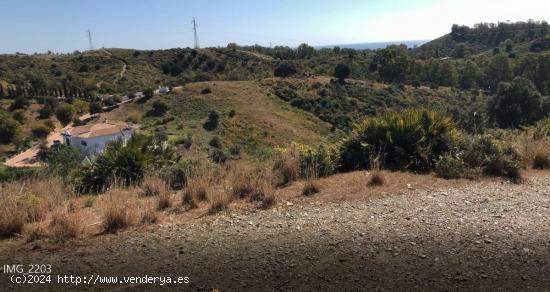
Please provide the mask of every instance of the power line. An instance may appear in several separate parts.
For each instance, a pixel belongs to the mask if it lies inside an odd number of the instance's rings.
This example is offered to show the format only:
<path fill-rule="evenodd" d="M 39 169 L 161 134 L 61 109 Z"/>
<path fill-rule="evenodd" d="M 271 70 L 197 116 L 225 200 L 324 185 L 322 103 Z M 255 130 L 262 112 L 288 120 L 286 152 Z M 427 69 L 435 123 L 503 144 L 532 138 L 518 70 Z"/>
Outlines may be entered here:
<path fill-rule="evenodd" d="M 194 38 L 194 47 L 195 49 L 199 49 L 199 43 L 198 39 L 197 26 L 195 18 L 193 18 L 192 22 L 193 26 Z"/>
<path fill-rule="evenodd" d="M 92 37 L 91 31 L 92 30 L 88 29 L 88 33 L 89 45 L 89 50 L 92 50 L 90 51 L 94 50 L 93 46 Z"/>

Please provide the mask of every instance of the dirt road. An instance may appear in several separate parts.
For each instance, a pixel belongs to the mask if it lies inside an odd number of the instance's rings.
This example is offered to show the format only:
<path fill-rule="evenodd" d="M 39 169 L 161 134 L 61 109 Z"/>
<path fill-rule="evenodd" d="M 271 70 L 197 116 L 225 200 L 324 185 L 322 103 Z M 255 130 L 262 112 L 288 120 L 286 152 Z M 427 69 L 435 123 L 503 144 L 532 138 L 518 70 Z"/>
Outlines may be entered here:
<path fill-rule="evenodd" d="M 550 290 L 550 174 L 539 173 L 520 185 L 497 181 L 471 183 L 466 187 L 425 190 L 409 190 L 396 194 L 367 198 L 356 202 L 301 204 L 280 204 L 277 208 L 265 211 L 255 210 L 244 213 L 228 213 L 214 217 L 205 217 L 183 225 L 164 226 L 137 234 L 103 235 L 93 245 L 69 246 L 53 251 L 24 249 L 11 256 L 0 256 L 1 262 L 51 263 L 56 274 L 93 275 L 189 276 L 190 284 L 169 285 L 180 290 L 261 291 L 276 291 L 435 290 Z M 97 289 L 142 291 L 161 288 L 153 285 L 119 284 L 100 286 L 82 285 L 77 287 L 67 284 L 64 289 Z M 60 286 L 47 285 L 39 288 L 55 289 Z M 38 290 L 38 286 L 26 286 L 25 290 Z M 0 281 L 7 281 L 3 274 Z"/>

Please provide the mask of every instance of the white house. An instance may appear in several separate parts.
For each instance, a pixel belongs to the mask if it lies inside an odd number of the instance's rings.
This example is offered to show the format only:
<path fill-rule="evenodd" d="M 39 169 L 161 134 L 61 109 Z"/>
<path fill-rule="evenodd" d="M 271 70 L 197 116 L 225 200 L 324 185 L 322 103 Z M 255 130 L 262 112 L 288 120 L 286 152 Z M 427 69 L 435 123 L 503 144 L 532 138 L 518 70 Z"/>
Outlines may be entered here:
<path fill-rule="evenodd" d="M 133 135 L 137 127 L 130 123 L 108 121 L 102 122 L 102 123 L 85 125 L 67 129 L 62 133 L 63 137 L 63 144 L 80 149 L 85 153 L 89 155 L 93 155 L 101 153 L 104 151 L 107 144 L 112 141 L 121 141 L 125 144 Z"/>
<path fill-rule="evenodd" d="M 166 86 L 159 86 L 158 91 L 161 94 L 166 94 L 170 92 L 170 88 Z"/>

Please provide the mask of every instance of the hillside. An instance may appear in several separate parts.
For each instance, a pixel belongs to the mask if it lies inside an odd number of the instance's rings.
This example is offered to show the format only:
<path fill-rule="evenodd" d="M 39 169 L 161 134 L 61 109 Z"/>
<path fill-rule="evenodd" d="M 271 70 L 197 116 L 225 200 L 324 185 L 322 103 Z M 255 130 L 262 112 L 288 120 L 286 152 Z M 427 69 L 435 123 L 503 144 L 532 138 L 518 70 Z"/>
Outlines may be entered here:
<path fill-rule="evenodd" d="M 240 152 L 231 156 L 257 160 L 263 160 L 271 158 L 275 153 L 275 147 L 283 147 L 294 141 L 311 145 L 323 142 L 337 141 L 340 131 L 332 132 L 330 124 L 321 121 L 314 115 L 292 107 L 270 93 L 269 88 L 256 81 L 208 81 L 192 83 L 177 88 L 173 94 L 156 96 L 145 104 L 133 103 L 122 106 L 110 112 L 102 113 L 102 118 L 116 120 L 127 120 L 132 119 L 141 125 L 143 131 L 153 134 L 158 133 L 163 133 L 167 135 L 168 139 L 176 143 L 190 134 L 193 140 L 193 149 L 203 154 L 212 149 L 208 144 L 215 136 L 219 137 L 223 145 L 222 150 Z M 148 115 L 151 105 L 157 101 L 165 101 L 168 105 L 168 111 L 160 117 Z M 210 111 L 216 111 L 220 113 L 219 126 L 211 130 L 205 125 Z M 209 89 L 210 93 L 203 93 L 204 89 Z"/>
<path fill-rule="evenodd" d="M 536 21 L 530 20 L 526 22 L 501 22 L 496 24 L 492 23 L 481 23 L 477 24 L 472 27 L 465 26 L 453 25 L 450 33 L 426 43 L 415 49 L 414 53 L 420 57 L 424 58 L 437 57 L 435 58 L 448 57 L 462 57 L 466 54 L 473 55 L 498 48 L 500 48 L 504 51 L 511 51 L 505 46 L 512 46 L 525 47 L 535 52 L 547 49 L 545 41 L 540 45 L 538 39 L 544 39 L 548 33 L 549 27 L 547 21 Z"/>

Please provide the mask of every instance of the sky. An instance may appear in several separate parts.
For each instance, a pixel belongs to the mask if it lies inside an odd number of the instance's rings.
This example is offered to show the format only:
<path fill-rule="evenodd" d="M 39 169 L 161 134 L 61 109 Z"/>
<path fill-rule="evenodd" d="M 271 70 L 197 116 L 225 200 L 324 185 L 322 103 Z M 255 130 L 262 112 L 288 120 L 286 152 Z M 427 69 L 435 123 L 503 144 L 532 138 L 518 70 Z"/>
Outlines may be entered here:
<path fill-rule="evenodd" d="M 243 45 L 259 44 L 264 46 L 287 45 L 293 47 L 305 42 L 314 46 L 374 42 L 384 42 L 404 40 L 429 40 L 448 33 L 453 23 L 471 25 L 481 22 L 544 20 L 550 21 L 550 0 L 462 0 L 458 1 L 444 0 L 194 0 L 0 0 L 0 53 L 27 53 L 52 51 L 57 52 L 69 52 L 89 49 L 87 31 L 91 30 L 94 47 L 148 49 L 157 49 L 193 46 L 193 35 L 191 22 L 194 16 L 198 22 L 199 46 L 224 46 L 231 42 Z"/>

